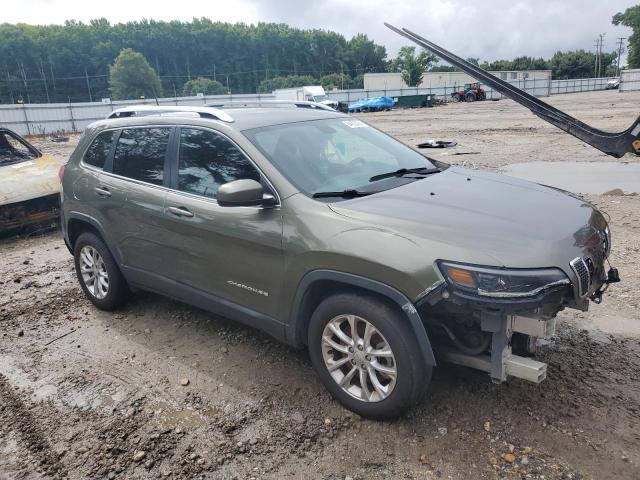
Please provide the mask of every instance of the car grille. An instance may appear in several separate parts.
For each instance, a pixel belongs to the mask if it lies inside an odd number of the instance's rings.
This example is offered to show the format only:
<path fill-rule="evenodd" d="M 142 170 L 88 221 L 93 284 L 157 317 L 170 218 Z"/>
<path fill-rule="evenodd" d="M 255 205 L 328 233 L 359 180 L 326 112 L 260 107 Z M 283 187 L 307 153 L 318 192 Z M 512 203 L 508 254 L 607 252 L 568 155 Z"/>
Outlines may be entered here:
<path fill-rule="evenodd" d="M 580 257 L 577 257 L 570 262 L 570 266 L 576 275 L 578 280 L 578 288 L 580 297 L 584 297 L 588 293 L 591 279 L 591 273 L 586 260 Z"/>

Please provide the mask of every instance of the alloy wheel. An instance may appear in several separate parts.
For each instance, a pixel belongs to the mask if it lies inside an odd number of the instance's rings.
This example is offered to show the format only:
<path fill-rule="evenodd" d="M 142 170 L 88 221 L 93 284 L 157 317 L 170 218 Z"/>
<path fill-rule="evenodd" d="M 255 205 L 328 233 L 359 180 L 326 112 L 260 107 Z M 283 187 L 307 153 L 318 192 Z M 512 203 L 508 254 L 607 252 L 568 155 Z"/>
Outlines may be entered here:
<path fill-rule="evenodd" d="M 80 252 L 79 258 L 80 272 L 85 285 L 87 289 L 96 299 L 104 299 L 108 293 L 109 285 L 109 278 L 103 258 L 95 248 L 89 245 L 85 245 Z"/>
<path fill-rule="evenodd" d="M 339 315 L 330 320 L 324 329 L 321 341 L 321 346 L 324 362 L 332 378 L 348 395 L 365 402 L 376 402 L 381 401 L 388 397 L 395 387 L 397 376 L 397 367 L 394 355 L 388 342 L 378 329 L 365 319 L 355 315 Z"/>

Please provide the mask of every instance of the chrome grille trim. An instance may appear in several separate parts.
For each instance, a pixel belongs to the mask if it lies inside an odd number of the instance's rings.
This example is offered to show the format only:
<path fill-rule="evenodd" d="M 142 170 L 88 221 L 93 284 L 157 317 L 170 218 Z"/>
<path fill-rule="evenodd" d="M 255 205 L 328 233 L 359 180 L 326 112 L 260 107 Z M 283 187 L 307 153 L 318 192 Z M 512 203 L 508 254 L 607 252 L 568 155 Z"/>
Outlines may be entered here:
<path fill-rule="evenodd" d="M 578 282 L 578 289 L 580 297 L 584 297 L 588 292 L 591 281 L 591 275 L 588 268 L 587 264 L 584 258 L 577 257 L 570 262 L 571 268 L 576 275 Z"/>

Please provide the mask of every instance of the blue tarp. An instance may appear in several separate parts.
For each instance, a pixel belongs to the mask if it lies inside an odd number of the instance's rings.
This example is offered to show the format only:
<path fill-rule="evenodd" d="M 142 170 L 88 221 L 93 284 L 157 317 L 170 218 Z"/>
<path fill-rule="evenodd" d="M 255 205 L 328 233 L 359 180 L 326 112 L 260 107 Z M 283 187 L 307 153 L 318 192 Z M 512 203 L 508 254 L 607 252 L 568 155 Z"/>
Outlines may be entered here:
<path fill-rule="evenodd" d="M 374 111 L 378 110 L 382 110 L 393 107 L 394 103 L 393 99 L 389 97 L 381 96 L 367 99 L 359 100 L 350 104 L 348 108 L 348 112 L 353 112 L 373 110 Z"/>

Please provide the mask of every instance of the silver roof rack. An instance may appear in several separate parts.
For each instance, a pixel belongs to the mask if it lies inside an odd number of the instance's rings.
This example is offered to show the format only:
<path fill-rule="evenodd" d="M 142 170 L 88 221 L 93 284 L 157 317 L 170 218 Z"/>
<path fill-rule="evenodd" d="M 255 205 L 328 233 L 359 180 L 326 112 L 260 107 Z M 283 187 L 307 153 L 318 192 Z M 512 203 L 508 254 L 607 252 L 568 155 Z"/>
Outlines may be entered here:
<path fill-rule="evenodd" d="M 286 100 L 271 100 L 225 101 L 224 100 L 217 102 L 212 102 L 205 105 L 208 107 L 223 109 L 244 108 L 259 108 L 280 107 L 303 108 L 318 109 L 330 111 L 336 111 L 336 110 L 327 105 L 317 102 Z"/>
<path fill-rule="evenodd" d="M 136 106 L 129 106 L 117 109 L 111 112 L 106 118 L 109 119 L 123 118 L 136 116 L 153 115 L 160 115 L 164 113 L 193 113 L 197 114 L 201 117 L 214 119 L 230 123 L 234 122 L 233 117 L 226 112 L 218 109 L 207 106 L 161 106 L 140 105 Z"/>

